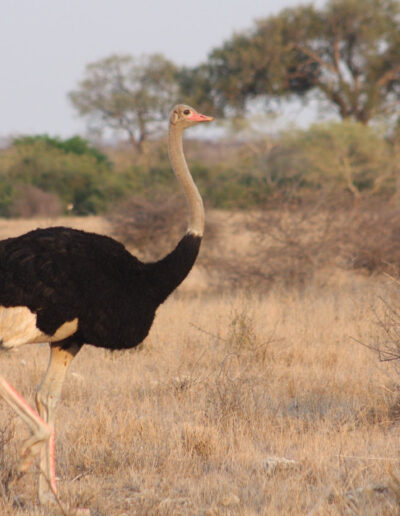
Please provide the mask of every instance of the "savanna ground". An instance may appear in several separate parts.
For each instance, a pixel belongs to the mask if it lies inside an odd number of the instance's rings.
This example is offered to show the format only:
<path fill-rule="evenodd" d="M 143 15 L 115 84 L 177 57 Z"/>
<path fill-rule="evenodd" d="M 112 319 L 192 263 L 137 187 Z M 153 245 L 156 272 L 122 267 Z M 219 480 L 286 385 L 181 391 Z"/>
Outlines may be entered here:
<path fill-rule="evenodd" d="M 87 507 L 97 516 L 128 515 L 328 515 L 399 515 L 400 501 L 400 464 L 399 441 L 400 396 L 397 362 L 378 361 L 377 353 L 369 348 L 396 337 L 397 326 L 390 327 L 392 307 L 398 306 L 400 287 L 387 275 L 370 276 L 332 266 L 322 268 L 318 276 L 295 288 L 281 282 L 264 289 L 213 288 L 213 280 L 197 268 L 187 280 L 159 310 L 151 333 L 139 350 L 111 353 L 85 346 L 74 360 L 67 375 L 57 416 L 57 468 L 59 495 L 66 515 L 69 507 Z M 13 474 L 22 441 L 28 433 L 24 425 L 4 403 L 0 401 L 0 513 L 6 515 L 43 515 L 36 498 L 37 466 L 19 479 Z M 45 344 L 28 346 L 0 356 L 1 372 L 30 402 L 47 366 L 48 349 Z M 221 249 L 242 251 L 243 261 L 248 251 L 248 234 L 232 231 Z M 0 237 L 19 234 L 39 224 L 35 221 L 1 221 Z M 65 223 L 107 233 L 109 227 L 99 218 L 69 219 Z M 43 226 L 55 220 L 40 221 Z"/>

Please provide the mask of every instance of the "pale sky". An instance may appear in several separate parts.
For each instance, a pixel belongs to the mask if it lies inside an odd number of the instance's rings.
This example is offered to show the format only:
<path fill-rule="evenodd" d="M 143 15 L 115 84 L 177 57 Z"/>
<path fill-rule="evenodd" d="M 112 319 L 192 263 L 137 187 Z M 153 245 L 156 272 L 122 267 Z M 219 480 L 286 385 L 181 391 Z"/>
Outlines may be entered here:
<path fill-rule="evenodd" d="M 323 4 L 323 0 L 306 1 L 292 0 L 64 0 L 0 0 L 0 139 L 11 135 L 44 133 L 66 137 L 76 134 L 85 134 L 85 122 L 76 115 L 67 98 L 67 93 L 76 87 L 84 72 L 85 65 L 114 53 L 126 53 L 137 55 L 160 52 L 177 64 L 192 66 L 204 61 L 211 50 L 220 45 L 235 32 L 251 28 L 255 19 L 266 17 L 284 8 L 306 3 Z"/>

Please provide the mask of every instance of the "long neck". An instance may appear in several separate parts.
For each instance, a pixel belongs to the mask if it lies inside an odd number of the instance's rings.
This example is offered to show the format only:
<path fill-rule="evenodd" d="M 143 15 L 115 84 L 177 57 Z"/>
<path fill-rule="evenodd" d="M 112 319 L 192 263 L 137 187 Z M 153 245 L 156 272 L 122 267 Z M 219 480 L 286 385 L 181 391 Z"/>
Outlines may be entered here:
<path fill-rule="evenodd" d="M 189 211 L 189 222 L 187 232 L 193 235 L 201 237 L 204 232 L 204 208 L 202 199 L 198 190 L 193 180 L 189 170 L 184 156 L 182 138 L 183 129 L 174 125 L 170 124 L 169 133 L 169 155 L 172 167 L 178 180 L 182 186 L 187 200 Z"/>
<path fill-rule="evenodd" d="M 185 278 L 192 268 L 198 254 L 204 229 L 204 209 L 202 199 L 192 178 L 183 153 L 182 136 L 182 131 L 171 124 L 169 132 L 169 154 L 171 163 L 177 178 L 184 190 L 189 208 L 189 222 L 187 231 L 174 250 L 158 262 L 145 264 L 154 285 L 153 297 L 157 305 L 163 302 Z"/>

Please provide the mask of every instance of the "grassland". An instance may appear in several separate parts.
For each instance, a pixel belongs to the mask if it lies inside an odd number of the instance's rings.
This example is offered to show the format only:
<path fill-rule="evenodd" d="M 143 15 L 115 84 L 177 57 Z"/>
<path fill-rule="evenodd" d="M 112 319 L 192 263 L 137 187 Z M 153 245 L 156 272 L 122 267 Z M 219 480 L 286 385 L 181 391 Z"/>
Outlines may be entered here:
<path fill-rule="evenodd" d="M 376 354 L 363 344 L 375 346 L 383 337 L 379 317 L 387 309 L 381 298 L 390 306 L 399 302 L 398 286 L 385 277 L 368 277 L 331 268 L 324 272 L 324 281 L 312 282 L 301 290 L 277 286 L 265 291 L 213 290 L 198 270 L 159 310 L 153 329 L 139 350 L 112 353 L 84 346 L 70 367 L 57 416 L 57 468 L 59 495 L 67 514 L 69 507 L 88 507 L 94 516 L 133 515 L 196 515 L 201 516 L 238 515 L 399 515 L 400 493 L 399 419 L 400 407 L 399 375 L 393 362 L 380 362 Z M 27 429 L 4 403 L 0 403 L 0 513 L 6 515 L 43 515 L 36 499 L 37 466 L 19 480 L 13 474 L 22 440 L 27 436 Z M 49 359 L 46 345 L 32 345 L 0 356 L 1 371 L 31 402 Z M 0 224 L 0 237 L 25 231 L 39 221 Z M 90 229 L 102 230 L 100 219 L 87 219 Z M 83 222 L 72 220 L 77 228 Z"/>

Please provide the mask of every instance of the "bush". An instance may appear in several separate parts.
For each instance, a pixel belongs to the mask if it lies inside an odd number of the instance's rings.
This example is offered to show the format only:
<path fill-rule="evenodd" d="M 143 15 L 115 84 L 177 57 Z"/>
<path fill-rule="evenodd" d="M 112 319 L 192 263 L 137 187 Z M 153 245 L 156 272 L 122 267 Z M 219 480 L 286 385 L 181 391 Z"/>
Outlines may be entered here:
<path fill-rule="evenodd" d="M 173 249 L 171 242 L 177 242 L 185 230 L 186 212 L 186 207 L 184 199 L 176 194 L 170 197 L 160 193 L 155 193 L 150 199 L 136 196 L 129 197 L 107 215 L 111 224 L 113 234 L 118 240 L 135 249 L 144 260 L 157 260 Z"/>
<path fill-rule="evenodd" d="M 67 154 L 72 153 L 80 156 L 84 155 L 93 157 L 100 164 L 106 164 L 110 167 L 110 164 L 107 156 L 99 150 L 91 145 L 89 141 L 79 136 L 74 136 L 65 140 L 55 137 L 51 137 L 46 134 L 44 135 L 24 136 L 13 139 L 13 145 L 17 147 L 23 147 L 28 145 L 34 145 L 38 143 L 43 145 L 49 149 L 57 149 Z"/>
<path fill-rule="evenodd" d="M 68 206 L 72 206 L 75 214 L 83 215 L 104 212 L 110 203 L 122 197 L 129 188 L 129 182 L 126 175 L 113 173 L 111 166 L 107 159 L 100 153 L 91 148 L 88 143 L 78 137 L 63 141 L 46 137 L 25 137 L 15 141 L 14 145 L 3 153 L 0 162 L 0 215 L 9 216 L 21 212 L 21 196 L 25 198 L 30 187 L 30 198 L 36 191 L 36 197 L 39 191 L 59 199 L 63 210 Z"/>
<path fill-rule="evenodd" d="M 204 170 L 204 167 L 192 167 L 195 176 L 199 184 L 199 188 L 207 200 L 213 207 L 223 209 L 247 209 L 258 206 L 267 200 L 271 194 L 271 190 L 264 177 L 254 174 L 249 171 L 245 171 L 219 166 L 205 174 L 197 174 L 198 169 Z"/>
<path fill-rule="evenodd" d="M 44 191 L 32 185 L 20 185 L 17 189 L 9 210 L 11 217 L 22 217 L 27 218 L 35 216 L 48 217 L 56 217 L 62 214 L 62 205 L 57 195 Z"/>
<path fill-rule="evenodd" d="M 347 267 L 356 270 L 362 270 L 371 274 L 385 272 L 398 276 L 400 272 L 400 209 L 398 205 L 398 199 L 393 199 L 391 203 L 380 199 L 373 200 L 369 199 L 359 203 L 347 212 L 339 237 L 341 242 L 341 253 Z"/>
<path fill-rule="evenodd" d="M 318 124 L 314 125 L 308 130 L 286 132 L 282 134 L 276 145 L 269 154 L 265 164 L 267 172 L 277 186 L 282 186 L 288 179 L 297 183 L 300 188 L 328 190 L 337 194 L 344 191 L 350 191 L 353 196 L 359 198 L 362 194 L 381 193 L 394 193 L 398 171 L 399 152 L 397 148 L 389 143 L 373 129 L 359 123 L 345 121 L 340 123 Z"/>
<path fill-rule="evenodd" d="M 107 214 L 111 224 L 113 235 L 119 240 L 139 253 L 141 258 L 147 261 L 157 260 L 164 256 L 174 248 L 184 233 L 187 226 L 187 206 L 183 196 L 175 193 L 171 195 L 160 192 L 156 192 L 146 197 L 131 196 Z M 211 218 L 207 216 L 205 236 L 210 244 L 217 236 L 216 226 Z"/>

